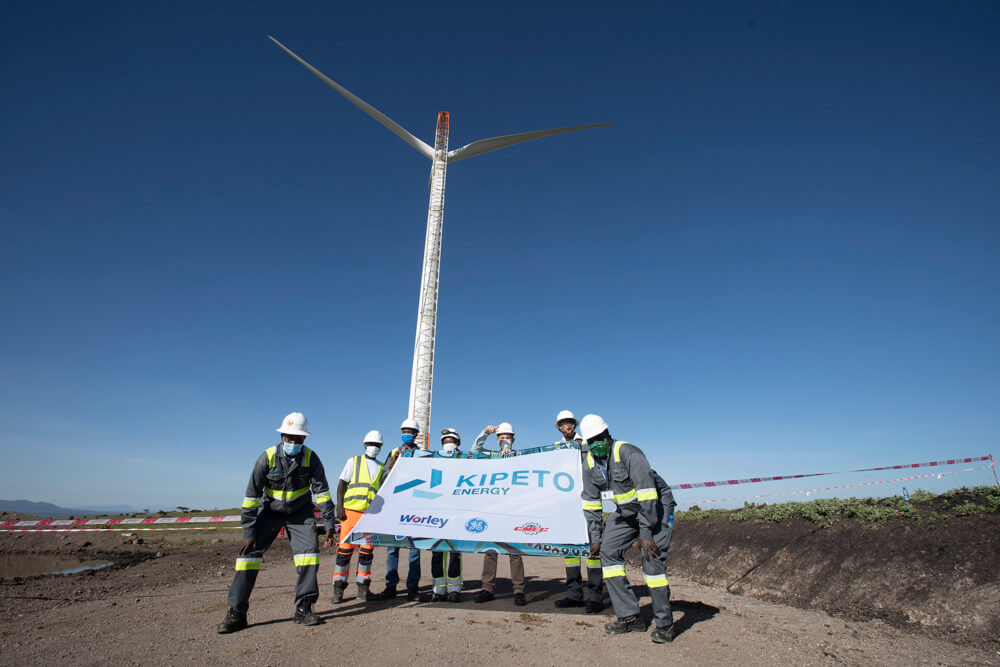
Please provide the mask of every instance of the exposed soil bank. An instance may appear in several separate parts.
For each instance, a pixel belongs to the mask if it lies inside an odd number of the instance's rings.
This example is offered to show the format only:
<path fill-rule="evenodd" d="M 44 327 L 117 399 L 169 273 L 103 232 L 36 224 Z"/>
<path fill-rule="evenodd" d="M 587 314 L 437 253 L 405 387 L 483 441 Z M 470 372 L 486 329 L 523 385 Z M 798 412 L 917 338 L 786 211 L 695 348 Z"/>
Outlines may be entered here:
<path fill-rule="evenodd" d="M 724 515 L 678 522 L 668 562 L 668 571 L 704 584 L 723 587 L 730 592 L 805 608 L 820 609 L 855 622 L 877 619 L 900 628 L 915 629 L 932 636 L 1000 651 L 1000 516 L 996 513 L 941 521 L 891 520 L 874 528 L 853 520 L 842 520 L 827 528 L 799 518 L 779 523 L 732 521 Z M 639 563 L 634 549 L 630 554 L 630 564 Z"/>

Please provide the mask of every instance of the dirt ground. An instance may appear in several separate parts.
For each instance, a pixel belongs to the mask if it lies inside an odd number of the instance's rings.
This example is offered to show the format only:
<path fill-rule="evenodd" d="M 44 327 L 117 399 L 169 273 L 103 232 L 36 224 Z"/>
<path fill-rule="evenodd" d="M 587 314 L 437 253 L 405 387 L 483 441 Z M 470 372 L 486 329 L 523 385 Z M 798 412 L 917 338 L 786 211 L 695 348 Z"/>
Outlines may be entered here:
<path fill-rule="evenodd" d="M 0 664 L 181 664 L 202 663 L 243 665 L 326 664 L 351 660 L 391 665 L 433 661 L 440 664 L 492 663 L 530 665 L 594 664 L 687 664 L 904 665 L 1000 665 L 1000 652 L 964 643 L 955 643 L 891 626 L 880 620 L 853 622 L 810 609 L 800 609 L 727 592 L 724 587 L 705 585 L 671 574 L 677 637 L 671 645 L 653 644 L 646 633 L 607 637 L 602 628 L 612 614 L 586 615 L 580 610 L 556 610 L 553 604 L 564 592 L 562 559 L 526 558 L 529 605 L 513 606 L 507 561 L 501 557 L 496 601 L 475 605 L 472 592 L 478 590 L 481 556 L 465 555 L 466 588 L 460 604 L 395 602 L 362 604 L 352 597 L 337 606 L 330 603 L 333 556 L 325 551 L 320 564 L 321 597 L 316 609 L 326 623 L 311 629 L 292 623 L 294 567 L 288 545 L 280 540 L 268 553 L 251 601 L 249 629 L 220 637 L 214 629 L 227 610 L 226 596 L 239 537 L 237 531 L 189 534 L 144 533 L 141 545 L 115 534 L 1 534 L 0 553 L 69 553 L 114 559 L 121 564 L 98 572 L 29 578 L 0 582 Z M 375 591 L 382 589 L 385 550 L 375 550 Z M 422 558 L 422 589 L 429 590 L 429 553 Z M 630 567 L 630 581 L 641 582 L 641 573 Z M 651 616 L 648 596 L 642 600 L 644 615 Z"/>

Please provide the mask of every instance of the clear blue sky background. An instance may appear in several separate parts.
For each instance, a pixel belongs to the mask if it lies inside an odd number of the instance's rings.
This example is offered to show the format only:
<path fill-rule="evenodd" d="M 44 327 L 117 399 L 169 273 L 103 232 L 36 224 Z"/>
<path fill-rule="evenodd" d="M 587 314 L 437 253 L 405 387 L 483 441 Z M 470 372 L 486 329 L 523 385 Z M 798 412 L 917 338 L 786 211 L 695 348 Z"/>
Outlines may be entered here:
<path fill-rule="evenodd" d="M 1000 6 L 995 3 L 618 3 L 521 5 L 309 3 L 7 3 L 0 4 L 0 268 L 5 321 L 0 334 L 0 437 L 5 451 L 0 496 L 79 506 L 117 504 L 231 507 L 240 500 L 251 466 L 286 412 L 303 410 L 332 477 L 371 427 L 395 440 L 407 403 L 431 163 L 329 89 L 266 39 L 271 34 L 425 141 L 432 141 L 436 111 L 452 112 L 452 148 L 486 137 L 568 125 L 611 122 L 613 127 L 540 140 L 451 165 L 448 177 L 432 428 L 457 427 L 469 443 L 484 424 L 513 421 L 521 446 L 555 440 L 552 419 L 560 408 L 605 415 L 614 436 L 640 444 L 668 482 L 837 470 L 998 452 L 1000 283 Z M 773 487 L 732 487 L 731 496 L 891 478 L 884 473 Z M 993 480 L 982 471 L 909 485 L 936 488 Z M 722 496 L 704 492 L 677 494 L 682 503 Z"/>

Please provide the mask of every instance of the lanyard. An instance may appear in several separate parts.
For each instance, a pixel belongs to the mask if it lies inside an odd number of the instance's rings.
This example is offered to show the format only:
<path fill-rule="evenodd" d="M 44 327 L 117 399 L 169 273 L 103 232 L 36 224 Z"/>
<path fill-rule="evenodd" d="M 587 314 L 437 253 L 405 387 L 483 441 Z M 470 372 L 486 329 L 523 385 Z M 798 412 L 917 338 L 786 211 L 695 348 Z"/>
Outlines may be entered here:
<path fill-rule="evenodd" d="M 605 486 L 609 486 L 609 483 L 607 473 L 607 461 L 604 461 L 603 466 L 599 458 L 596 465 L 598 469 L 601 473 L 604 479 Z"/>

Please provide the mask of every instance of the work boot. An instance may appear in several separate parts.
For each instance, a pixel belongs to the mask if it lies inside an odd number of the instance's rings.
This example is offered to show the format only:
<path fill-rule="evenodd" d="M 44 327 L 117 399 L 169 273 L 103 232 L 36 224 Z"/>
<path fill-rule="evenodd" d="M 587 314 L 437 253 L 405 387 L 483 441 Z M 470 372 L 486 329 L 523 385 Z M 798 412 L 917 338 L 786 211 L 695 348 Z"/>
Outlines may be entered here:
<path fill-rule="evenodd" d="M 455 591 L 451 591 L 446 594 L 446 601 L 452 603 L 456 603 L 460 602 L 460 596 L 459 592 Z"/>
<path fill-rule="evenodd" d="M 483 603 L 491 601 L 495 599 L 495 595 L 491 592 L 486 590 L 481 590 L 476 596 L 474 600 L 477 603 Z"/>
<path fill-rule="evenodd" d="M 434 603 L 441 602 L 445 601 L 445 596 L 436 592 L 432 592 L 430 595 L 422 599 L 422 601 Z"/>
<path fill-rule="evenodd" d="M 603 609 L 603 605 L 601 602 L 589 601 L 586 604 L 585 612 L 588 614 L 595 614 L 600 613 Z"/>
<path fill-rule="evenodd" d="M 338 581 L 334 582 L 333 589 L 333 595 L 331 601 L 334 604 L 338 604 L 343 602 L 343 599 L 346 588 L 346 582 Z"/>
<path fill-rule="evenodd" d="M 524 593 L 516 593 L 513 600 L 515 605 L 520 606 L 525 606 L 527 603 L 526 597 Z"/>
<path fill-rule="evenodd" d="M 586 606 L 583 600 L 576 600 L 568 598 L 563 598 L 555 601 L 554 604 L 556 608 L 574 608 Z"/>
<path fill-rule="evenodd" d="M 632 632 L 645 632 L 649 626 L 637 616 L 627 616 L 629 617 L 619 618 L 613 623 L 605 624 L 605 630 L 607 634 L 622 634 Z"/>
<path fill-rule="evenodd" d="M 302 602 L 296 609 L 293 620 L 295 622 L 307 626 L 315 626 L 323 623 L 323 620 L 312 611 L 312 601 Z"/>
<path fill-rule="evenodd" d="M 386 601 L 391 600 L 395 598 L 397 594 L 396 587 L 394 586 L 386 586 L 384 590 L 378 596 L 380 600 Z"/>
<path fill-rule="evenodd" d="M 416 601 L 419 597 L 419 591 L 418 587 L 409 587 L 407 590 L 407 601 Z"/>
<path fill-rule="evenodd" d="M 363 583 L 359 582 L 357 585 L 357 599 L 364 602 L 371 601 L 375 601 L 376 597 L 370 592 L 368 583 Z"/>
<path fill-rule="evenodd" d="M 217 625 L 217 633 L 222 634 L 227 634 L 247 628 L 247 618 L 245 613 L 241 613 L 231 608 L 230 607 L 223 622 Z"/>
<path fill-rule="evenodd" d="M 674 637 L 674 630 L 672 625 L 665 628 L 656 628 L 651 635 L 651 640 L 656 643 L 669 643 L 673 641 Z"/>

